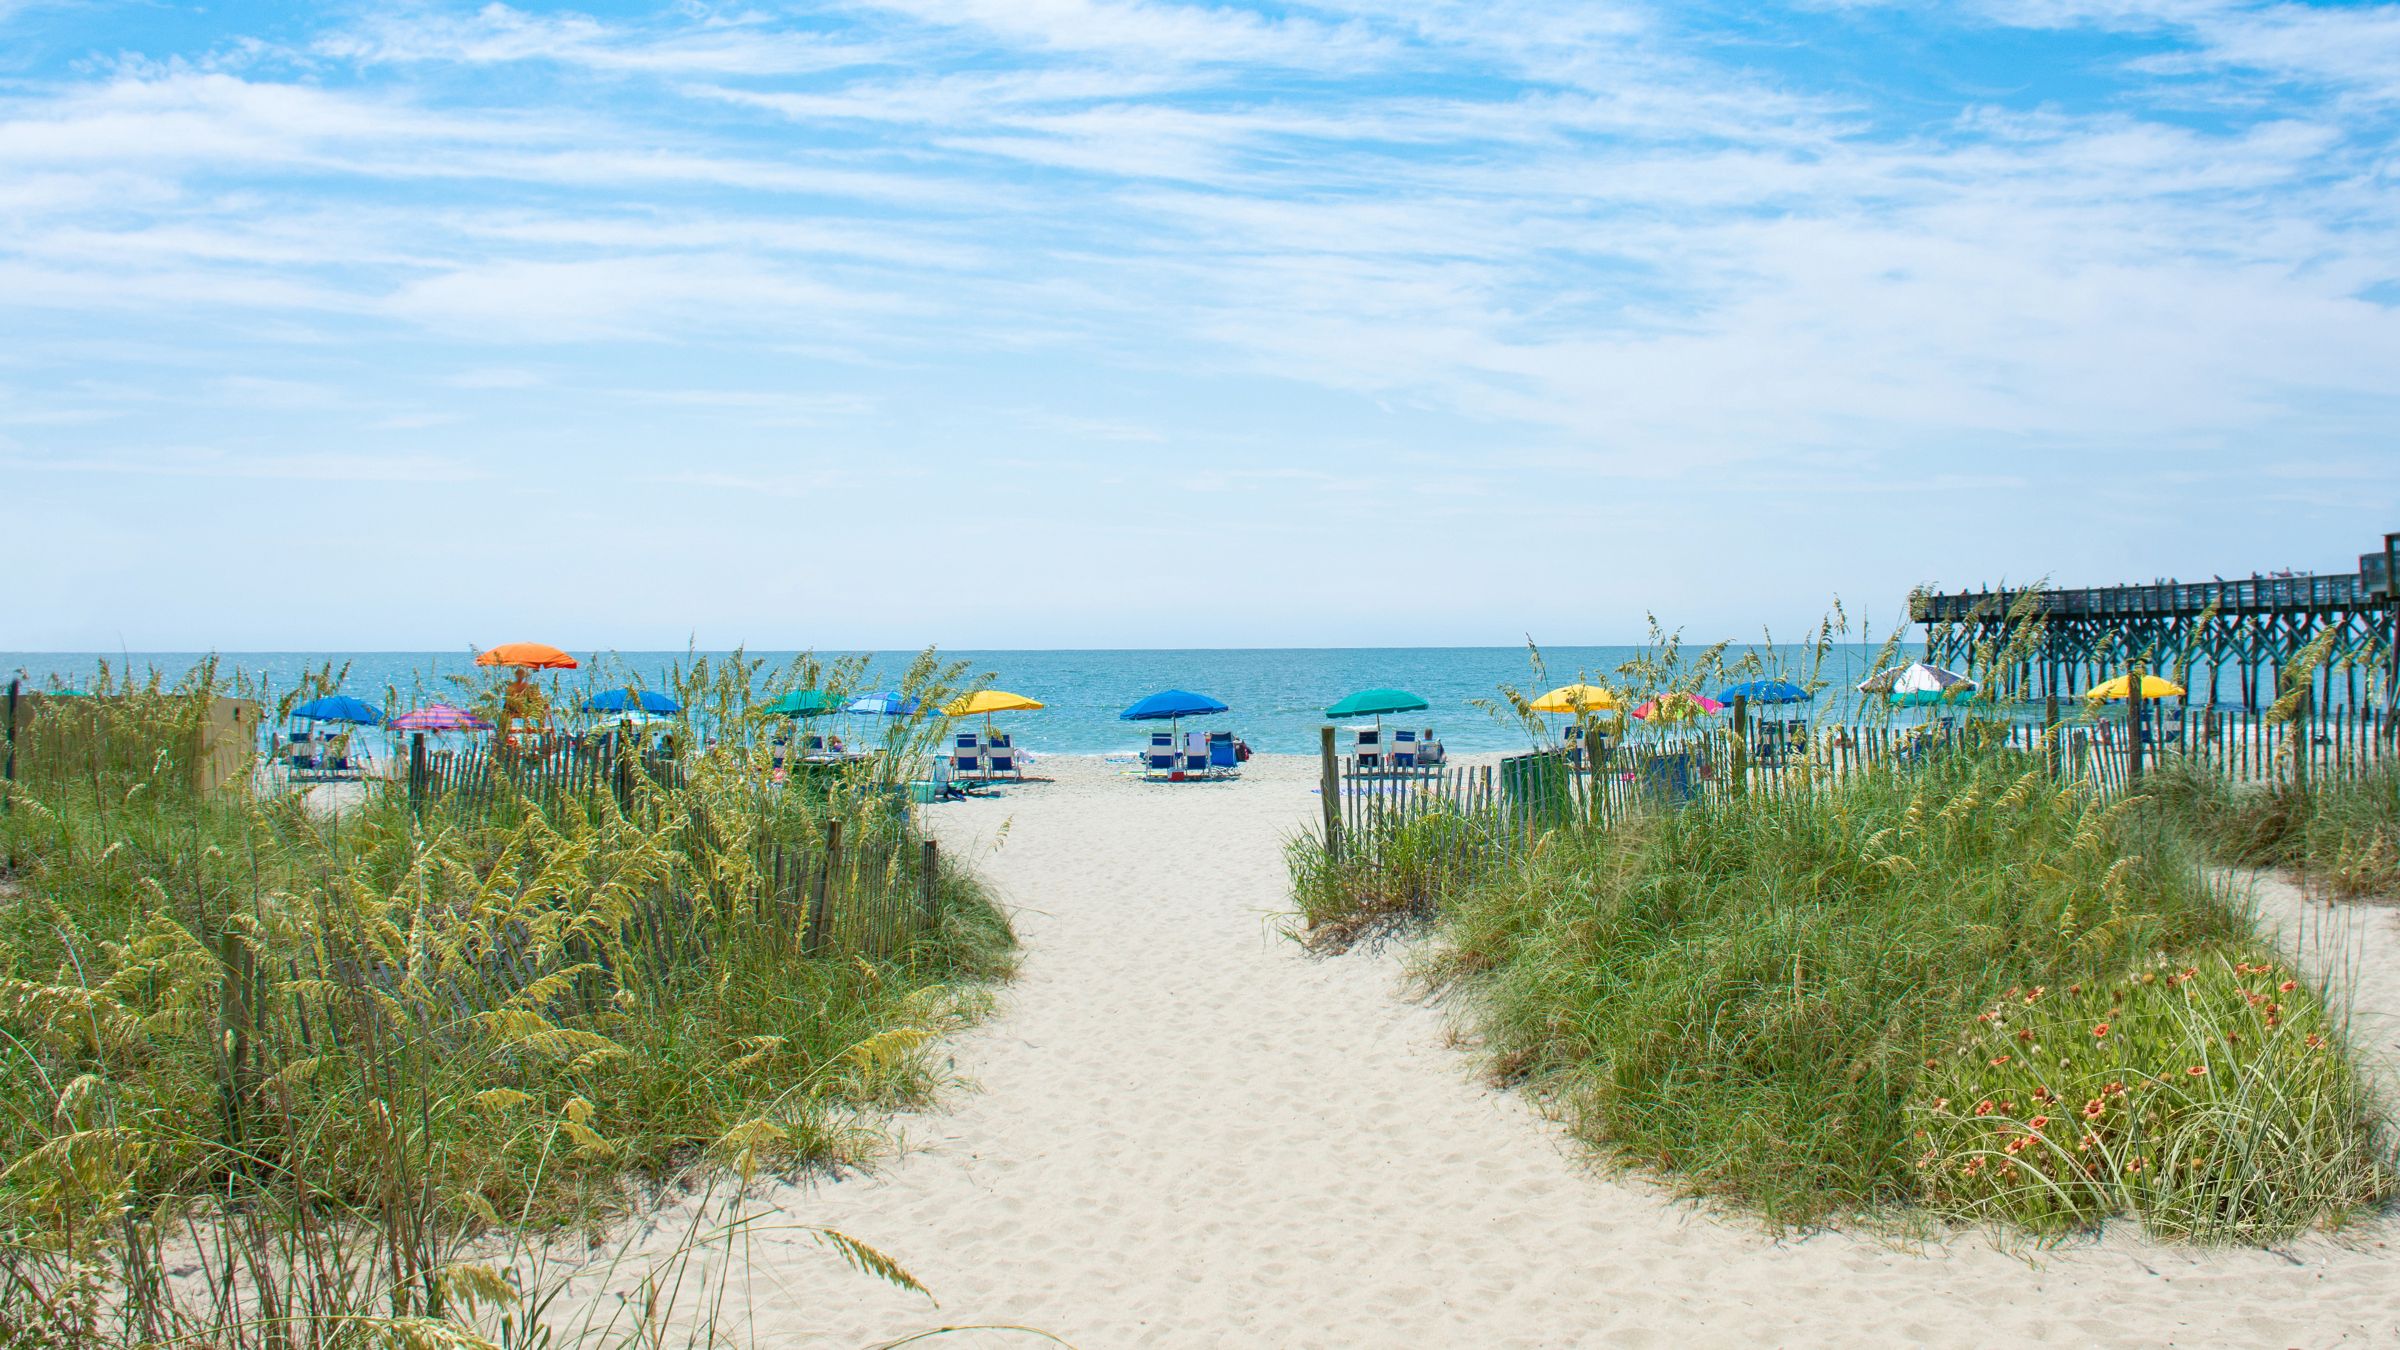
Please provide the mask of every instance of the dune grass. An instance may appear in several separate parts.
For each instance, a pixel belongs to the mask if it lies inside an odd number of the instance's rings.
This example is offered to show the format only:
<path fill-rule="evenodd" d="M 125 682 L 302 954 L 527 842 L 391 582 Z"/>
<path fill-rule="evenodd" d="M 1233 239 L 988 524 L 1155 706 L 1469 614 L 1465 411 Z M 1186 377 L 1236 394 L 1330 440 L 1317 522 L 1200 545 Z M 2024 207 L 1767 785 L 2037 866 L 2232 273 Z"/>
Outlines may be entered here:
<path fill-rule="evenodd" d="M 759 748 L 734 737 L 685 758 L 671 786 L 639 775 L 627 796 L 410 804 L 404 787 L 375 787 L 340 815 L 306 811 L 298 797 L 198 791 L 176 758 L 210 690 L 205 678 L 181 691 L 111 688 L 89 705 L 115 724 L 88 769 L 10 791 L 0 833 L 14 866 L 0 910 L 0 1340 L 12 1344 L 276 1346 L 511 1343 L 656 1340 L 660 1325 L 560 1326 L 548 1313 L 559 1290 L 516 1261 L 551 1235 L 597 1232 L 659 1184 L 738 1186 L 760 1172 L 840 1165 L 875 1151 L 874 1112 L 921 1097 L 936 1080 L 926 1042 L 977 1007 L 977 983 L 1006 972 L 1011 934 L 970 875 L 946 863 L 931 885 L 932 911 L 894 948 L 873 954 L 800 942 L 791 915 L 762 904 L 771 844 L 820 855 L 828 824 L 844 822 L 849 874 L 918 895 L 915 827 L 872 772 L 769 793 Z M 896 1265 L 836 1234 L 823 1236 L 860 1268 L 905 1282 Z M 710 679 L 746 697 L 750 671 L 717 671 Z"/>
<path fill-rule="evenodd" d="M 2337 897 L 2378 896 L 2400 898 L 2400 762 L 2386 760 L 2353 777 L 2325 778 L 2300 786 L 2287 777 L 2271 783 L 2236 783 L 2207 769 L 2171 759 L 2151 776 L 2145 788 L 2169 823 L 2188 834 L 2211 859 L 2232 866 L 2289 868 L 2306 883 Z"/>
<path fill-rule="evenodd" d="M 1496 828 L 1472 862 L 1408 904 L 1437 914 L 1421 967 L 1429 984 L 1460 999 L 1496 1078 L 1541 1094 L 1596 1151 L 1655 1172 L 1679 1190 L 1741 1205 L 1780 1227 L 1922 1208 L 1963 1218 L 2004 1220 L 2040 1232 L 2127 1214 L 2163 1236 L 2256 1239 L 2335 1221 L 2390 1192 L 2388 1137 L 2353 1068 L 2338 1016 L 2302 983 L 2278 994 L 2284 1024 L 2328 1049 L 2242 1060 L 2210 1085 L 2245 1084 L 2232 1098 L 2190 1092 L 2187 1039 L 2254 1033 L 2254 1010 L 2214 997 L 2176 1006 L 2174 1028 L 2116 1039 L 2107 1073 L 2179 1089 L 2144 1096 L 2153 1138 L 2277 1138 L 2279 1150 L 2186 1146 L 2176 1184 L 2090 1187 L 2050 1209 L 1956 1184 L 1946 1166 L 1967 1142 L 1935 1138 L 1934 1098 L 1969 1099 L 1952 1063 L 1965 1034 L 2012 990 L 2110 989 L 2167 955 L 2181 967 L 2273 967 L 2240 907 L 2136 801 L 2102 806 L 2083 787 L 2052 784 L 2038 758 L 1992 751 L 1937 756 L 1920 767 L 1793 795 L 1763 795 L 1646 814 L 1607 827 L 1564 827 L 1510 845 Z M 1295 885 L 1325 925 L 1343 924 L 1342 895 L 1388 910 L 1386 892 L 1356 889 L 1337 866 L 1296 847 Z M 2089 1075 L 2064 1069 L 2048 1089 L 2063 1098 Z M 2037 1080 L 2010 1098 L 2025 1109 Z"/>

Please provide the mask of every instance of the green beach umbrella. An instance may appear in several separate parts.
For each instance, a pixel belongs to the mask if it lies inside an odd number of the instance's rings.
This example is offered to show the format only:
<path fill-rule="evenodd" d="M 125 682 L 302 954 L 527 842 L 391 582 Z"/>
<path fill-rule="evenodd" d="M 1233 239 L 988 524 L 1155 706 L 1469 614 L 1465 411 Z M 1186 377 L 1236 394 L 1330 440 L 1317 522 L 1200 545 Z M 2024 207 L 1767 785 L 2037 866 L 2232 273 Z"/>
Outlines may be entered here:
<path fill-rule="evenodd" d="M 826 690 L 805 689 L 790 692 L 756 710 L 763 714 L 799 717 L 812 717 L 835 711 L 837 707 Z"/>
<path fill-rule="evenodd" d="M 1360 691 L 1348 696 L 1326 709 L 1325 715 L 1332 720 L 1374 716 L 1379 729 L 1382 714 L 1424 710 L 1430 706 L 1426 700 L 1406 691 L 1393 688 L 1380 688 Z"/>

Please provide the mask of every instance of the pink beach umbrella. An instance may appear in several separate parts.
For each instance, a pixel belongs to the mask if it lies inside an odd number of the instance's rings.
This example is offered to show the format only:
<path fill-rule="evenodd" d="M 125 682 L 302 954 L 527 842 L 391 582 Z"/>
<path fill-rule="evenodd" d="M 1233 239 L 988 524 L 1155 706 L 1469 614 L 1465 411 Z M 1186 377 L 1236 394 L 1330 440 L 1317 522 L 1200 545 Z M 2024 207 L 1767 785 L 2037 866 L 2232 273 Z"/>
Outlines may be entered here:
<path fill-rule="evenodd" d="M 387 729 L 403 732 L 426 731 L 430 732 L 487 731 L 493 727 L 491 723 L 455 706 L 435 703 L 397 715 L 386 723 Z"/>
<path fill-rule="evenodd" d="M 1661 723 L 1675 723 L 1722 711 L 1725 705 L 1704 695 L 1676 692 L 1653 698 L 1640 705 L 1633 714 L 1636 718 Z"/>

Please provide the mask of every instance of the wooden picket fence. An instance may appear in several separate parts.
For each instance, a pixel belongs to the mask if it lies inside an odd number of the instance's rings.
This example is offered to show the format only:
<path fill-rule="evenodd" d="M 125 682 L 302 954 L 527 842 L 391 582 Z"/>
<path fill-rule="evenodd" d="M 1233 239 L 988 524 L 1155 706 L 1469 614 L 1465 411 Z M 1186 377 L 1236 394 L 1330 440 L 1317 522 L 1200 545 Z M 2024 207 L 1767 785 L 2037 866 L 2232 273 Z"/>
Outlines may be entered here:
<path fill-rule="evenodd" d="M 1814 792 L 1875 772 L 1900 771 L 1961 748 L 2003 747 L 2046 757 L 2057 780 L 2087 782 L 2102 796 L 2120 795 L 2141 774 L 2181 763 L 2246 783 L 2286 781 L 2302 785 L 2359 777 L 2396 756 L 2395 739 L 2387 723 L 2373 713 L 2351 712 L 2278 722 L 2256 714 L 2164 715 L 2155 705 L 2146 717 L 2137 769 L 2130 721 L 2122 717 L 2045 725 L 1952 719 L 1915 726 L 1868 724 L 1817 726 L 1766 720 L 1739 735 L 1723 725 L 1603 748 L 1589 767 L 1567 749 L 1541 750 L 1480 764 L 1397 768 L 1334 754 L 1330 727 L 1323 745 L 1321 843 L 1354 864 L 1378 871 L 1410 870 L 1425 877 L 1474 864 L 1490 850 L 1523 847 L 1543 830 L 1577 823 L 1606 826 L 1641 810 L 1723 800 L 1736 793 L 1768 796 Z"/>
<path fill-rule="evenodd" d="M 670 789 L 684 785 L 684 770 L 678 759 L 655 753 L 615 756 L 570 746 L 542 754 L 514 753 L 482 745 L 460 750 L 427 750 L 421 735 L 412 740 L 406 778 L 412 805 L 443 798 L 455 805 L 472 804 L 488 810 L 495 801 L 529 800 L 546 805 L 608 792 L 626 807 L 642 782 Z"/>

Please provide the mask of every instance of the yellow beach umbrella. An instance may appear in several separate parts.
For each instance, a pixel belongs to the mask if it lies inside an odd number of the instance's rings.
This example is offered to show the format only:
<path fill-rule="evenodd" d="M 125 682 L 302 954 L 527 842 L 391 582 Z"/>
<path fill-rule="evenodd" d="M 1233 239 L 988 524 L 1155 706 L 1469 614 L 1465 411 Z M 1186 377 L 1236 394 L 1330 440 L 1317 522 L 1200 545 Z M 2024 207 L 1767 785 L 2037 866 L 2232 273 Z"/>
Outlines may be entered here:
<path fill-rule="evenodd" d="M 2186 695 L 2185 688 L 2171 680 L 2158 675 L 2146 674 L 2142 677 L 2142 694 L 2145 699 L 2173 698 Z M 2084 697 L 2089 700 L 2124 700 L 2130 697 L 2130 679 L 2128 675 L 2120 675 L 2101 684 L 2086 692 Z"/>
<path fill-rule="evenodd" d="M 1000 712 L 1041 710 L 1046 706 L 1041 702 L 1022 695 L 1000 690 L 984 690 L 953 699 L 944 708 L 945 713 L 952 716 L 987 715 Z"/>
<path fill-rule="evenodd" d="M 1621 707 L 1615 695 L 1604 687 L 1581 683 L 1575 683 L 1554 689 L 1540 696 L 1529 705 L 1532 711 L 1539 713 L 1562 713 L 1571 714 L 1590 711 L 1614 711 Z"/>
<path fill-rule="evenodd" d="M 984 720 L 986 740 L 992 735 L 991 715 L 1002 712 L 1042 710 L 1045 706 L 1042 702 L 1022 695 L 1000 690 L 984 690 L 952 699 L 944 708 L 945 713 L 954 717 L 981 714 Z"/>

